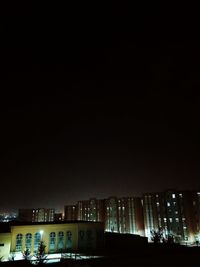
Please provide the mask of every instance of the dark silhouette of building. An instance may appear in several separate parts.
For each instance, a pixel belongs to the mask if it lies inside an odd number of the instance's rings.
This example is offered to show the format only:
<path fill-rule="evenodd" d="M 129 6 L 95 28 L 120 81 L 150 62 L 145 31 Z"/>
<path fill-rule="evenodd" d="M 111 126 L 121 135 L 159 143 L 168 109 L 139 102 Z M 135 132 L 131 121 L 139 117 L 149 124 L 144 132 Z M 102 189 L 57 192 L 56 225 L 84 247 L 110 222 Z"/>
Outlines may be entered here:
<path fill-rule="evenodd" d="M 49 208 L 40 208 L 36 209 L 19 209 L 18 215 L 18 219 L 19 221 L 28 222 L 53 222 L 55 217 L 55 209 Z"/>

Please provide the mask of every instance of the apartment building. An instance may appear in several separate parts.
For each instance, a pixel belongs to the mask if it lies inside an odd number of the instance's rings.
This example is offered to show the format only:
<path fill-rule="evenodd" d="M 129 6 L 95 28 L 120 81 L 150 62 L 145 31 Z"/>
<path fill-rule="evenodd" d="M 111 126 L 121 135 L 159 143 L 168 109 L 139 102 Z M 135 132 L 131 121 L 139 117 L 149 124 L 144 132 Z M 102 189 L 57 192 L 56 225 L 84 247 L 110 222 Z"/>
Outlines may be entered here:
<path fill-rule="evenodd" d="M 30 222 L 52 222 L 54 221 L 55 213 L 55 209 L 49 208 L 39 208 L 37 209 L 19 209 L 18 215 L 18 219 L 19 221 Z"/>

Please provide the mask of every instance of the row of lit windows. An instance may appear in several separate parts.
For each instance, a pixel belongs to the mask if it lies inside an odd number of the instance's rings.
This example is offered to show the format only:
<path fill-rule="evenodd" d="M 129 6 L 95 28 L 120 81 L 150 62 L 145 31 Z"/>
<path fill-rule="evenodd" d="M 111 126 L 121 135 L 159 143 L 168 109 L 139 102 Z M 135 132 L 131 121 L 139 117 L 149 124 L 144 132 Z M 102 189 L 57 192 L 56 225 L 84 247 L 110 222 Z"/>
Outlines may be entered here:
<path fill-rule="evenodd" d="M 54 251 L 55 250 L 56 242 L 56 234 L 55 232 L 51 232 L 49 236 L 49 249 L 50 251 Z M 17 234 L 16 239 L 16 249 L 15 247 L 16 252 L 21 251 L 22 251 L 22 246 L 23 236 L 20 232 L 20 234 Z M 34 251 L 36 251 L 37 250 L 42 239 L 42 235 L 38 232 L 34 234 Z M 27 233 L 25 236 L 25 248 L 27 249 L 31 249 L 32 247 L 32 235 L 31 233 Z M 58 234 L 58 249 L 62 250 L 63 248 L 64 250 L 64 232 L 60 231 Z M 65 248 L 71 248 L 72 246 L 72 233 L 71 231 L 67 231 L 66 236 L 67 234 L 67 247 Z"/>

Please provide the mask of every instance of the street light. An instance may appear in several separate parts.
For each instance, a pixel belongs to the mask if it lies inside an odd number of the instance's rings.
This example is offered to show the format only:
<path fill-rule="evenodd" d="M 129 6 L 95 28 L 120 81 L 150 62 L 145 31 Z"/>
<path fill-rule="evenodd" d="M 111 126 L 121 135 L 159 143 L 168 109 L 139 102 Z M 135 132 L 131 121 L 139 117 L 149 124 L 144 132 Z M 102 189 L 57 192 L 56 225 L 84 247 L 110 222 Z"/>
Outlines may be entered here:
<path fill-rule="evenodd" d="M 44 231 L 42 230 L 40 230 L 41 240 L 42 240 L 43 235 Z"/>

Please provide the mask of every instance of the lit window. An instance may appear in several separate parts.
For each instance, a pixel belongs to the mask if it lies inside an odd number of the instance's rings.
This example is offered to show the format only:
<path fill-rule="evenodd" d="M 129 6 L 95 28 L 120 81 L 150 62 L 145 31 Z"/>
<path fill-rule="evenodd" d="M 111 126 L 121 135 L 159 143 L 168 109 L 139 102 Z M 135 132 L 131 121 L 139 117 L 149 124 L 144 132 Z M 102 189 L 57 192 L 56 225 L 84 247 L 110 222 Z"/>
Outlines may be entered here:
<path fill-rule="evenodd" d="M 61 251 L 64 249 L 64 232 L 59 232 L 58 235 L 58 250 Z"/>
<path fill-rule="evenodd" d="M 172 198 L 174 199 L 176 197 L 175 194 L 172 194 Z"/>
<path fill-rule="evenodd" d="M 39 233 L 35 233 L 34 240 L 34 249 L 36 252 L 38 248 L 41 240 L 41 234 Z"/>
<path fill-rule="evenodd" d="M 52 253 L 55 249 L 55 240 L 56 236 L 55 232 L 51 232 L 50 235 L 50 240 L 49 249 Z"/>
<path fill-rule="evenodd" d="M 32 239 L 32 234 L 31 233 L 27 233 L 26 236 L 25 241 L 25 245 L 26 249 L 29 249 L 30 251 L 31 247 Z"/>
<path fill-rule="evenodd" d="M 16 239 L 16 252 L 18 252 L 22 250 L 22 243 L 23 235 L 21 234 L 17 234 Z"/>
<path fill-rule="evenodd" d="M 67 250 L 71 250 L 72 248 L 72 232 L 71 231 L 67 231 L 66 235 L 67 233 L 67 239 L 66 246 Z M 80 235 L 80 232 L 83 233 L 84 236 L 84 231 L 80 231 L 79 233 Z"/>
<path fill-rule="evenodd" d="M 167 206 L 170 207 L 170 203 L 168 202 L 167 201 Z"/>
<path fill-rule="evenodd" d="M 169 220 L 172 224 L 173 219 L 172 221 L 172 218 L 169 218 Z"/>
<path fill-rule="evenodd" d="M 176 218 L 176 222 L 179 222 L 179 218 Z"/>

